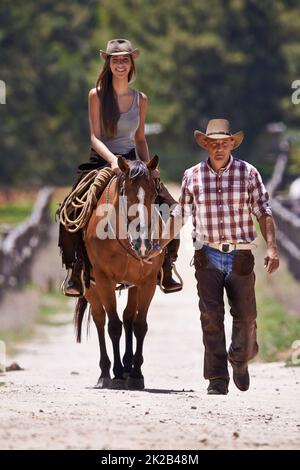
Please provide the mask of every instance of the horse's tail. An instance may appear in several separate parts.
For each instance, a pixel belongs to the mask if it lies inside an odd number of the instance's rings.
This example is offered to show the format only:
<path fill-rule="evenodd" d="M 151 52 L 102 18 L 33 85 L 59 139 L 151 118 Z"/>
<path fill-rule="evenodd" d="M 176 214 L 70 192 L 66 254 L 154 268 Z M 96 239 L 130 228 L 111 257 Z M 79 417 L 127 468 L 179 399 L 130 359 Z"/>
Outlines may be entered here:
<path fill-rule="evenodd" d="M 88 304 L 88 302 L 85 297 L 80 297 L 77 301 L 75 311 L 74 320 L 76 335 L 76 339 L 79 344 L 81 341 L 81 335 L 83 318 Z"/>

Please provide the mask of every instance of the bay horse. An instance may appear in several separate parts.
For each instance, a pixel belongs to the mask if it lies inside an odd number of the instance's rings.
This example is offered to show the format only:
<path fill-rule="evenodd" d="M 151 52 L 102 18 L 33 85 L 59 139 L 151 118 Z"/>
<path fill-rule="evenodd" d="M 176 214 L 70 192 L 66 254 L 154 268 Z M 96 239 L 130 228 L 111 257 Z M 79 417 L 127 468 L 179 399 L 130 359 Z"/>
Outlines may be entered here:
<path fill-rule="evenodd" d="M 151 215 L 157 194 L 156 180 L 151 173 L 157 168 L 159 160 L 156 155 L 146 164 L 139 160 L 128 161 L 119 156 L 118 164 L 122 174 L 112 179 L 102 194 L 85 230 L 84 239 L 95 282 L 86 289 L 84 296 L 77 301 L 75 317 L 75 324 L 77 331 L 77 341 L 80 342 L 83 315 L 88 303 L 90 304 L 90 312 L 97 329 L 100 349 L 100 367 L 101 373 L 96 388 L 130 389 L 140 390 L 144 388 L 144 380 L 141 368 L 143 361 L 143 344 L 147 329 L 147 313 L 156 289 L 157 277 L 163 263 L 164 253 L 159 254 L 149 262 L 144 261 L 155 244 L 151 231 Z M 122 323 L 118 316 L 116 302 L 116 287 L 118 283 L 130 285 L 127 304 L 123 314 L 123 324 L 125 332 L 125 353 L 121 362 L 119 345 L 122 332 Z M 108 331 L 113 347 L 113 368 L 114 378 L 111 380 L 110 371 L 111 363 L 107 353 L 104 329 L 107 314 L 108 320 Z M 110 236 L 103 237 L 104 228 L 110 229 Z M 136 349 L 133 355 L 133 333 L 136 339 Z M 135 234 L 130 225 L 134 223 L 137 229 Z M 137 207 L 136 214 L 131 209 Z M 114 214 L 116 219 L 111 221 Z M 125 236 L 120 236 L 122 231 Z"/>

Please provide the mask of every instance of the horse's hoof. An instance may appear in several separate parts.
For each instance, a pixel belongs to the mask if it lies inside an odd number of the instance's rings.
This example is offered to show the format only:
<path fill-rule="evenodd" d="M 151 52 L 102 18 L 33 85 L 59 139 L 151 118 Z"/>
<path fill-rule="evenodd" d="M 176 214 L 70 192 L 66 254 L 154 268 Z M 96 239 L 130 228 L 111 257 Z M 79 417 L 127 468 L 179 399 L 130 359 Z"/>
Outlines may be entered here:
<path fill-rule="evenodd" d="M 96 389 L 106 389 L 110 388 L 111 379 L 108 377 L 99 378 L 99 379 L 97 383 L 94 387 Z"/>
<path fill-rule="evenodd" d="M 127 382 L 125 379 L 121 379 L 115 378 L 111 380 L 108 388 L 110 389 L 117 390 L 127 390 Z"/>
<path fill-rule="evenodd" d="M 142 378 L 137 378 L 131 377 L 129 376 L 127 380 L 127 386 L 129 390 L 143 390 L 145 387 L 144 380 L 143 376 Z"/>

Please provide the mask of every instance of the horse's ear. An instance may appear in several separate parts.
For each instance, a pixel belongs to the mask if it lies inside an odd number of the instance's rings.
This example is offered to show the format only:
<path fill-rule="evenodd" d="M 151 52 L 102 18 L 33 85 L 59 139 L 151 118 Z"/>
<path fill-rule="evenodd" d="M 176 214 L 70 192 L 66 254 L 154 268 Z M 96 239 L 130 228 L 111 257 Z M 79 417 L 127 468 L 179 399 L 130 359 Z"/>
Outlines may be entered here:
<path fill-rule="evenodd" d="M 159 158 L 156 154 L 147 164 L 147 168 L 151 171 L 155 170 L 157 167 L 159 162 Z"/>
<path fill-rule="evenodd" d="M 129 170 L 129 166 L 125 159 L 123 157 L 119 156 L 118 159 L 118 165 L 121 171 L 126 174 Z"/>

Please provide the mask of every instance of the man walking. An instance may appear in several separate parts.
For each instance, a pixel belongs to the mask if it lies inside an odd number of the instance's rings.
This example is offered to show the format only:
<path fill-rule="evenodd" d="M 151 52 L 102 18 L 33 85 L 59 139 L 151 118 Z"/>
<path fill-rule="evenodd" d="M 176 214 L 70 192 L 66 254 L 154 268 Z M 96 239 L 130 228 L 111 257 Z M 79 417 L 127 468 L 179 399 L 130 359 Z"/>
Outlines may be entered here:
<path fill-rule="evenodd" d="M 208 394 L 227 394 L 229 381 L 228 359 L 232 366 L 234 383 L 243 392 L 249 388 L 248 362 L 259 352 L 256 340 L 256 315 L 254 260 L 251 250 L 256 247 L 253 242 L 256 237 L 252 216 L 256 217 L 267 246 L 265 265 L 268 273 L 276 272 L 279 264 L 275 235 L 275 229 L 267 193 L 259 173 L 255 167 L 244 161 L 233 158 L 231 151 L 240 145 L 244 136 L 242 131 L 231 135 L 229 122 L 224 119 L 214 119 L 209 122 L 205 133 L 196 130 L 194 134 L 197 143 L 208 152 L 208 161 L 203 161 L 185 171 L 183 179 L 179 204 L 173 212 L 171 227 L 175 219 L 192 214 L 193 218 L 195 250 L 194 261 L 205 350 L 204 363 L 204 377 L 209 380 Z M 233 321 L 231 343 L 227 354 L 225 341 L 224 322 L 224 303 L 223 298 L 224 288 L 227 294 Z"/>

